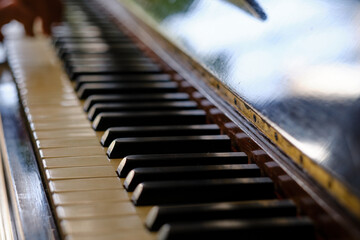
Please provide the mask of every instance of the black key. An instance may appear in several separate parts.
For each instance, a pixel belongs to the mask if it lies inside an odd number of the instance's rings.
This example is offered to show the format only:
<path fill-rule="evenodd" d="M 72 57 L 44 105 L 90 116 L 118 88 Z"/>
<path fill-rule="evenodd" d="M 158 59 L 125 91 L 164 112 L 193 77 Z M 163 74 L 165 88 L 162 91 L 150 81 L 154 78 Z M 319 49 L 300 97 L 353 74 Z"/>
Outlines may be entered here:
<path fill-rule="evenodd" d="M 146 225 L 150 231 L 155 231 L 159 230 L 161 226 L 167 223 L 195 221 L 203 221 L 227 219 L 242 219 L 246 220 L 251 219 L 282 217 L 295 217 L 297 213 L 296 205 L 290 200 L 279 200 L 266 200 L 243 202 L 229 202 L 205 204 L 189 205 L 161 206 L 153 207 L 146 218 Z"/>
<path fill-rule="evenodd" d="M 84 54 L 90 53 L 91 54 L 99 54 L 114 53 L 123 54 L 135 52 L 135 53 L 139 53 L 138 47 L 132 43 L 128 43 L 126 42 L 124 43 L 119 43 L 109 44 L 97 43 L 75 44 L 67 44 L 60 48 L 58 48 L 57 53 L 60 58 L 63 59 L 66 55 L 75 53 Z"/>
<path fill-rule="evenodd" d="M 202 136 L 187 136 L 165 137 L 150 137 L 118 138 L 111 143 L 108 149 L 107 154 L 109 158 L 119 158 L 135 154 L 149 154 L 188 153 L 211 152 L 224 152 L 231 151 L 231 145 L 230 138 L 226 135 L 204 135 Z"/>
<path fill-rule="evenodd" d="M 132 57 L 132 56 L 128 57 L 124 56 L 117 56 L 115 55 L 110 57 L 107 53 L 103 57 L 104 53 L 103 55 L 99 55 L 99 57 L 85 58 L 73 58 L 67 59 L 65 63 L 67 67 L 69 66 L 76 65 L 80 65 L 93 64 L 91 65 L 101 64 L 122 63 L 122 64 L 126 62 L 137 63 L 156 63 L 153 60 L 145 56 L 136 56 Z"/>
<path fill-rule="evenodd" d="M 242 152 L 222 152 L 220 153 L 203 153 L 181 154 L 170 154 L 138 155 L 134 155 L 126 156 L 120 163 L 117 169 L 117 172 L 120 177 L 126 177 L 131 170 L 137 168 L 151 167 L 182 166 L 210 165 L 231 164 L 244 164 L 248 163 L 248 158 L 246 154 Z"/>
<path fill-rule="evenodd" d="M 70 76 L 73 72 L 75 67 L 77 69 L 85 67 L 90 68 L 110 68 L 130 66 L 130 67 L 135 68 L 136 66 L 145 67 L 149 67 L 147 68 L 153 67 L 155 68 L 159 66 L 148 58 L 142 56 L 136 55 L 132 56 L 119 54 L 115 56 L 111 56 L 103 54 L 96 54 L 99 56 L 95 57 L 93 55 L 95 54 L 91 54 L 92 56 L 90 57 L 71 58 L 67 59 L 63 62 L 66 71 Z M 135 74 L 133 73 L 122 73 L 118 74 L 116 73 L 112 74 L 108 73 L 107 75 L 114 75 Z M 105 75 L 100 73 L 98 74 L 91 74 L 97 76 L 103 76 Z M 138 72 L 135 73 L 139 74 Z"/>
<path fill-rule="evenodd" d="M 148 58 L 144 57 L 134 57 L 132 58 L 111 58 L 113 59 L 107 58 L 98 58 L 78 59 L 69 59 L 68 58 L 66 62 L 64 62 L 66 70 L 67 69 L 71 69 L 71 67 L 76 65 L 79 66 L 85 66 L 90 65 L 94 66 L 101 65 L 116 65 L 114 66 L 122 65 L 126 65 L 127 63 L 136 64 L 134 63 L 141 64 L 155 64 L 155 62 Z"/>
<path fill-rule="evenodd" d="M 128 38 L 123 37 L 121 38 L 108 38 L 106 39 L 94 37 L 88 38 L 80 38 L 66 37 L 62 37 L 60 38 L 54 39 L 54 45 L 58 47 L 64 46 L 66 44 L 74 44 L 93 43 L 105 43 L 109 44 L 114 43 L 131 43 L 132 41 Z"/>
<path fill-rule="evenodd" d="M 135 83 L 142 82 L 167 82 L 171 80 L 171 76 L 168 74 L 116 74 L 112 75 L 91 75 L 79 76 L 76 81 L 76 85 L 75 89 L 78 90 L 82 84 L 89 83 L 114 83 L 123 82 L 121 83 L 130 82 L 137 82 Z"/>
<path fill-rule="evenodd" d="M 152 82 L 148 83 L 91 83 L 83 84 L 77 92 L 80 99 L 84 99 L 91 95 L 100 94 L 129 94 L 134 93 L 138 94 L 155 93 L 165 93 L 176 92 L 178 89 L 176 82 Z"/>
<path fill-rule="evenodd" d="M 109 63 L 89 64 L 77 64 L 69 66 L 65 69 L 68 75 L 77 77 L 79 75 L 91 75 L 94 71 L 98 71 L 100 75 L 101 74 L 107 74 L 106 72 L 122 73 L 122 72 L 129 73 L 138 73 L 143 71 L 145 73 L 157 73 L 161 71 L 161 67 L 155 63 L 137 62 L 127 61 L 129 62 L 119 62 L 115 63 L 113 62 Z M 84 70 L 89 73 L 81 73 Z M 89 71 L 86 69 L 95 69 Z"/>
<path fill-rule="evenodd" d="M 64 33 L 73 33 L 73 35 L 76 35 L 75 32 L 82 32 L 89 33 L 97 32 L 95 33 L 100 33 L 105 30 L 104 29 L 97 26 L 93 23 L 89 22 L 87 23 L 89 24 L 85 25 L 86 21 L 85 22 L 83 18 L 81 21 L 82 26 L 83 27 L 79 28 L 79 24 L 75 25 L 77 26 L 72 26 L 67 23 L 63 24 L 64 25 L 53 26 L 52 29 L 54 36 L 60 35 Z"/>
<path fill-rule="evenodd" d="M 87 113 L 91 107 L 95 104 L 100 103 L 115 103 L 138 102 L 148 102 L 171 101 L 185 101 L 190 99 L 188 94 L 186 93 L 160 93 L 158 94 L 134 94 L 102 95 L 92 95 L 87 98 L 84 104 L 84 109 Z"/>
<path fill-rule="evenodd" d="M 119 66 L 73 66 L 71 70 L 68 71 L 69 77 L 73 80 L 82 75 L 89 75 L 96 74 L 94 75 L 103 74 L 107 74 L 128 73 L 158 73 L 162 71 L 161 67 L 157 65 L 135 64 L 137 65 Z"/>
<path fill-rule="evenodd" d="M 106 130 L 101 139 L 102 146 L 108 147 L 112 141 L 117 138 L 134 137 L 149 137 L 154 136 L 152 137 L 163 136 L 180 136 L 203 135 L 219 135 L 220 131 L 219 127 L 215 124 L 204 124 L 200 125 L 186 125 L 164 126 L 150 126 L 128 127 L 124 127 L 110 128 Z"/>
<path fill-rule="evenodd" d="M 53 38 L 57 39 L 60 38 L 107 38 L 120 38 L 125 36 L 120 32 L 118 31 L 109 31 L 105 32 L 94 30 L 80 30 L 74 31 L 70 30 L 67 30 L 63 31 L 57 31 L 53 32 Z"/>
<path fill-rule="evenodd" d="M 127 191 L 134 191 L 137 185 L 143 182 L 154 181 L 181 180 L 208 179 L 235 178 L 260 177 L 260 170 L 256 164 L 234 164 L 232 165 L 215 165 L 193 166 L 160 167 L 146 168 L 136 168 L 130 171 L 125 180 L 124 185 Z"/>
<path fill-rule="evenodd" d="M 135 61 L 133 62 L 140 61 L 138 62 L 149 60 L 149 58 L 141 54 L 137 55 L 133 55 L 129 56 L 130 55 L 108 54 L 71 54 L 75 55 L 70 58 L 66 58 L 65 65 L 72 65 L 72 63 L 81 62 L 85 62 L 87 61 L 91 63 L 92 62 L 110 62 L 115 61 L 113 62 L 122 61 L 127 61 L 125 60 L 132 61 L 130 62 Z"/>
<path fill-rule="evenodd" d="M 99 104 L 95 104 L 90 110 L 88 114 L 88 119 L 93 121 L 98 114 L 106 112 L 121 112 L 128 111 L 126 112 L 135 111 L 155 111 L 178 110 L 186 110 L 197 109 L 197 103 L 193 101 L 172 102 L 168 101 L 169 102 L 165 102 L 133 103 L 113 103 Z"/>
<path fill-rule="evenodd" d="M 168 74 L 157 73 L 145 74 L 147 73 L 142 74 L 137 72 L 135 73 L 125 73 L 105 74 L 107 75 L 100 74 L 96 74 L 80 76 L 76 78 L 77 83 L 76 90 L 82 83 L 92 83 L 113 82 L 124 81 L 122 82 L 139 81 L 170 81 L 171 79 L 170 75 L 165 79 L 161 76 Z M 64 62 L 65 69 L 68 73 L 72 73 L 73 66 L 82 67 L 82 66 L 91 67 L 122 67 L 126 66 L 133 67 L 138 66 L 155 67 L 159 67 L 159 65 L 149 59 L 136 57 L 131 59 L 99 59 L 95 58 L 84 60 L 80 60 L 75 64 L 71 61 Z M 147 77 L 151 75 L 155 75 L 153 78 Z M 143 80 L 141 77 L 142 75 L 145 76 Z M 156 74 L 159 78 L 156 80 Z"/>
<path fill-rule="evenodd" d="M 121 43 L 108 43 L 102 42 L 104 43 L 67 43 L 63 44 L 63 46 L 59 48 L 69 52 L 78 52 L 76 51 L 83 52 L 103 51 L 106 50 L 111 49 L 115 51 L 119 48 L 121 50 L 125 48 L 126 49 L 137 48 L 137 46 L 133 43 L 129 42 Z"/>
<path fill-rule="evenodd" d="M 69 25 L 69 23 L 64 23 L 62 24 L 57 26 L 53 26 L 52 29 L 53 34 L 54 32 L 54 36 L 59 35 L 61 33 L 67 32 L 71 32 L 75 30 L 73 26 Z M 83 29 L 87 31 L 94 31 L 101 32 L 101 28 L 100 30 L 97 26 L 92 25 L 90 26 L 84 27 Z M 85 22 L 83 21 L 82 21 L 83 23 Z"/>
<path fill-rule="evenodd" d="M 100 59 L 105 58 L 103 59 L 108 59 L 113 58 L 111 59 L 117 58 L 115 59 L 120 59 L 131 58 L 129 59 L 138 58 L 144 58 L 144 56 L 142 53 L 138 52 L 128 52 L 120 54 L 118 53 L 68 53 L 62 60 L 66 62 L 71 59 L 71 60 L 80 59 L 86 59 L 90 58 L 95 59 Z"/>
<path fill-rule="evenodd" d="M 162 227 L 158 235 L 158 240 L 172 240 L 195 239 L 206 239 L 211 240 L 224 239 L 235 240 L 244 239 L 259 240 L 268 239 L 287 240 L 291 239 L 302 240 L 315 240 L 314 228 L 311 220 L 304 217 L 300 218 L 292 217 L 286 218 L 277 218 L 246 220 L 225 220 L 211 221 L 197 222 L 177 223 L 167 224 Z"/>
<path fill-rule="evenodd" d="M 115 41 L 121 43 L 132 43 L 132 42 L 128 37 L 123 35 L 119 32 L 114 33 L 114 32 L 103 33 L 87 32 L 88 33 L 80 32 L 73 33 L 67 32 L 63 32 L 61 33 L 57 33 L 57 36 L 53 35 L 52 38 L 53 43 L 57 46 L 61 46 L 65 43 L 81 43 L 88 39 L 89 39 L 91 43 L 91 39 L 103 39 L 101 40 L 106 41 L 109 39 L 113 39 L 108 42 L 111 43 Z M 93 41 L 93 43 L 97 43 L 99 41 Z M 84 36 L 84 35 L 89 35 L 85 37 Z M 100 35 L 105 35 L 105 38 L 104 36 Z"/>
<path fill-rule="evenodd" d="M 181 125 L 204 124 L 206 121 L 206 113 L 202 110 L 182 110 L 178 111 L 167 111 L 145 112 L 134 112 L 112 113 L 102 113 L 97 116 L 93 122 L 92 127 L 97 131 L 104 131 L 111 127 L 128 126 L 148 126 L 171 125 Z"/>
<path fill-rule="evenodd" d="M 261 177 L 259 178 L 244 178 L 222 179 L 200 180 L 165 181 L 158 181 L 144 182 L 138 185 L 133 193 L 131 200 L 136 206 L 149 205 L 178 204 L 200 203 L 213 202 L 249 200 L 271 199 L 275 198 L 274 191 L 274 185 L 270 178 Z"/>

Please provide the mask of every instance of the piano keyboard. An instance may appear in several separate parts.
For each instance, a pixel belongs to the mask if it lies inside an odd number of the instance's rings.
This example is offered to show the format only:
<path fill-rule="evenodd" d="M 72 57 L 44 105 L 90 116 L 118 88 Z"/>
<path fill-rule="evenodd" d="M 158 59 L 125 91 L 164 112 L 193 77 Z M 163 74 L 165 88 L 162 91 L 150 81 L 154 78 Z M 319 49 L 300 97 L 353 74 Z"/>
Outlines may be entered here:
<path fill-rule="evenodd" d="M 221 131 L 218 125 L 214 124 L 192 95 L 181 91 L 174 72 L 148 56 L 125 34 L 110 24 L 105 16 L 96 13 L 90 3 L 82 4 L 76 1 L 67 3 L 66 22 L 54 29 L 53 41 L 55 48 L 49 45 L 47 39 L 12 40 L 9 44 L 9 56 L 34 143 L 38 151 L 39 163 L 61 235 L 66 240 L 94 239 L 208 239 L 227 238 L 262 239 L 266 237 L 281 239 L 315 239 L 313 223 L 307 217 L 298 215 L 296 206 L 290 199 L 278 199 L 273 181 L 264 175 L 257 165 L 252 163 L 244 152 L 234 152 L 230 138 Z"/>

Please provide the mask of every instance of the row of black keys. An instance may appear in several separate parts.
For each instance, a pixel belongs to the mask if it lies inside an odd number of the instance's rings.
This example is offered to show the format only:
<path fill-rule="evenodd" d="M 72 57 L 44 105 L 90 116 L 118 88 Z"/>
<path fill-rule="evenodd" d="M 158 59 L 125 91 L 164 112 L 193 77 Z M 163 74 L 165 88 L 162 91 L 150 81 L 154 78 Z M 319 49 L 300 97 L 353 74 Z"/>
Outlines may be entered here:
<path fill-rule="evenodd" d="M 261 176 L 259 168 L 253 164 L 248 164 L 247 156 L 243 153 L 231 152 L 231 144 L 228 137 L 220 134 L 219 128 L 213 124 L 206 124 L 206 113 L 197 108 L 197 104 L 191 100 L 187 94 L 178 92 L 177 84 L 171 81 L 171 76 L 163 71 L 161 67 L 142 54 L 130 40 L 121 33 L 105 25 L 106 21 L 95 15 L 84 15 L 81 23 L 75 22 L 76 26 L 82 25 L 79 31 L 70 21 L 68 26 L 58 27 L 55 31 L 54 40 L 59 56 L 63 59 L 65 69 L 75 84 L 79 98 L 85 100 L 84 108 L 93 124 L 95 130 L 105 131 L 101 141 L 108 149 L 109 158 L 125 157 L 121 162 L 117 171 L 120 177 L 126 177 L 124 184 L 128 191 L 134 191 L 132 201 L 137 205 L 160 205 L 187 204 L 183 206 L 162 206 L 153 208 L 149 215 L 146 223 L 149 229 L 155 231 L 165 224 L 159 234 L 161 239 L 177 239 L 201 237 L 213 238 L 224 237 L 230 238 L 249 237 L 253 239 L 262 238 L 270 234 L 277 234 L 278 238 L 307 239 L 313 237 L 313 226 L 307 218 L 296 218 L 296 206 L 291 201 L 275 199 L 273 182 L 269 179 Z M 246 200 L 257 200 L 268 199 L 259 201 L 242 202 Z M 250 222 L 246 219 L 257 219 Z M 71 20 L 75 16 L 67 16 Z"/>

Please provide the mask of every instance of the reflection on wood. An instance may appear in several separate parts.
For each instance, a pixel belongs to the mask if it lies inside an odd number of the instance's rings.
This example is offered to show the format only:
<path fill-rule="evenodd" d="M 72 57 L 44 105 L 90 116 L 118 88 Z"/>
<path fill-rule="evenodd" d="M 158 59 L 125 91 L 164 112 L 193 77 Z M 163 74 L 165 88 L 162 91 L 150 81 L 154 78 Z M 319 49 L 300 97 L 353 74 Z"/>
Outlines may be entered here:
<path fill-rule="evenodd" d="M 268 1 L 260 3 L 269 18 L 263 22 L 253 18 L 237 7 L 220 1 L 193 1 L 187 9 L 160 15 L 152 11 L 159 2 L 149 3 L 144 7 L 136 1 L 122 0 L 139 17 L 148 20 L 158 33 L 164 34 L 170 42 L 169 50 L 181 55 L 195 67 L 217 91 L 243 115 L 320 183 L 324 187 L 334 194 L 339 201 L 360 217 L 360 178 L 358 174 L 360 167 L 360 153 L 357 149 L 359 138 L 357 123 L 358 119 L 360 92 L 357 82 L 352 80 L 360 78 L 360 73 L 357 69 L 359 64 L 359 39 L 357 34 L 360 2 L 353 0 L 342 3 L 333 0 L 323 1 Z"/>

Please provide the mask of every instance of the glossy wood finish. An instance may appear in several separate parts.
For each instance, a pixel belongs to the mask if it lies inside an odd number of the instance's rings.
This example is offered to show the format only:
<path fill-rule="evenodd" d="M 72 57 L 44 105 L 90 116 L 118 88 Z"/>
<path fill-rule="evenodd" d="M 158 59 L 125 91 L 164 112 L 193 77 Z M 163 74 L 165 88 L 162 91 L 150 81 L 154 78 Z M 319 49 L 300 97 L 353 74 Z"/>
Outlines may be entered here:
<path fill-rule="evenodd" d="M 1 113 L 0 116 L 0 194 L 0 239 L 10 240 L 14 238 L 14 230 L 12 218 L 10 211 L 10 207 L 7 188 L 6 179 L 6 174 L 5 174 L 7 167 L 6 163 L 8 160 L 5 148 L 5 141 L 3 132 L 3 128 L 1 118 Z"/>
<path fill-rule="evenodd" d="M 14 224 L 16 226 L 15 235 L 20 239 L 38 240 L 55 239 L 59 239 L 57 231 L 46 195 L 43 187 L 39 170 L 27 129 L 23 120 L 22 110 L 19 104 L 17 92 L 15 84 L 12 79 L 10 71 L 3 67 L 0 71 L 0 107 L 1 119 L 3 123 L 4 137 L 6 141 L 4 145 L 7 157 L 8 172 L 7 173 L 8 188 L 10 192 L 11 206 Z"/>
<path fill-rule="evenodd" d="M 238 6 L 225 1 L 216 1 L 194 0 L 175 2 L 168 0 L 157 1 L 121 0 L 130 10 L 163 35 L 176 47 L 184 51 L 187 56 L 220 80 L 214 87 L 224 86 L 223 93 L 232 94 L 237 98 L 230 98 L 231 103 L 238 107 L 237 99 L 243 102 L 238 109 L 245 114 L 250 109 L 253 114 L 244 115 L 295 160 L 301 166 L 325 187 L 331 190 L 341 202 L 349 207 L 359 216 L 360 178 L 358 173 L 360 169 L 359 135 L 360 131 L 358 124 L 360 89 L 359 81 L 360 73 L 358 69 L 360 52 L 359 47 L 358 24 L 360 3 L 354 0 L 340 1 L 331 0 L 323 1 L 260 1 L 255 8 L 247 1 L 238 1 L 246 4 Z M 274 130 L 268 132 L 269 127 Z"/>

